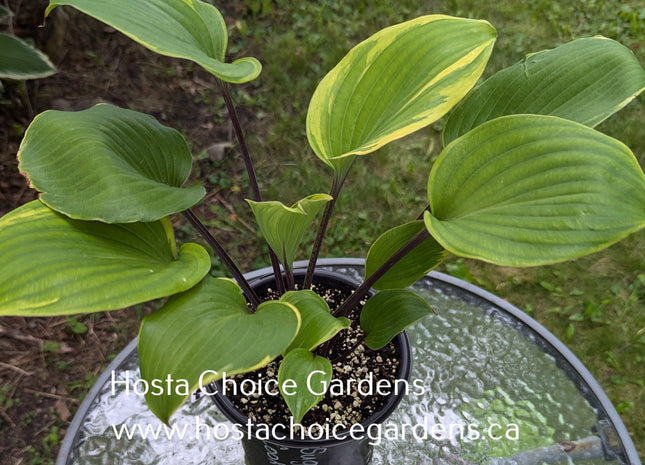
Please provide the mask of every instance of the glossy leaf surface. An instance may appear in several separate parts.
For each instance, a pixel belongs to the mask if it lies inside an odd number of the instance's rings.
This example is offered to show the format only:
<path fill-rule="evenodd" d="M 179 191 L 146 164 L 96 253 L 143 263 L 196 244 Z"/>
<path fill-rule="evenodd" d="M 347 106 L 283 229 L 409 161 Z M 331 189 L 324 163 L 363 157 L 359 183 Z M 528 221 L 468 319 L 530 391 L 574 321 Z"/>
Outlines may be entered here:
<path fill-rule="evenodd" d="M 27 130 L 18 154 L 20 170 L 26 174 L 32 186 L 41 192 L 40 199 L 50 207 L 73 218 L 118 223 L 141 221 L 154 221 L 192 206 L 205 195 L 204 187 L 199 186 L 181 187 L 191 172 L 192 156 L 185 140 L 178 132 L 159 123 L 151 116 L 105 104 L 99 104 L 89 109 L 77 112 L 47 111 L 37 116 Z"/>
<path fill-rule="evenodd" d="M 296 255 L 299 246 L 310 223 L 332 198 L 326 194 L 314 194 L 297 202 L 289 208 L 279 201 L 270 201 L 258 202 L 247 200 L 252 209 L 259 227 L 269 245 L 280 259 L 286 264 L 290 266 Z"/>
<path fill-rule="evenodd" d="M 0 315 L 44 316 L 94 312 L 119 309 L 138 303 L 184 291 L 198 283 L 210 271 L 210 258 L 205 249 L 196 244 L 184 244 L 177 255 L 172 229 L 167 219 L 149 223 L 113 224 L 73 220 L 50 209 L 37 200 L 18 208 L 0 219 Z"/>
<path fill-rule="evenodd" d="M 150 382 L 154 380 L 165 380 L 169 375 L 176 380 L 186 380 L 190 388 L 188 393 L 167 392 L 163 396 L 150 394 L 146 396 L 146 401 L 154 414 L 167 424 L 171 415 L 186 399 L 191 392 L 208 383 L 227 375 L 255 370 L 265 365 L 283 352 L 297 333 L 301 320 L 296 309 L 287 303 L 272 301 L 262 303 L 254 314 L 249 313 L 246 301 L 238 285 L 230 279 L 207 277 L 195 287 L 184 293 L 171 297 L 162 309 L 144 319 L 139 333 L 138 350 L 142 378 Z"/>
<path fill-rule="evenodd" d="M 25 80 L 45 77 L 55 73 L 56 69 L 47 56 L 26 42 L 12 35 L 0 33 L 0 78 L 5 78 L 19 80 Z"/>
<path fill-rule="evenodd" d="M 233 83 L 242 83 L 255 79 L 261 71 L 261 64 L 254 58 L 243 58 L 232 63 L 224 63 L 228 39 L 227 27 L 219 11 L 208 3 L 197 0 L 147 0 L 143 1 L 121 0 L 51 0 L 45 15 L 58 6 L 67 5 L 75 8 L 116 29 L 152 51 L 163 55 L 191 60 L 222 80 Z"/>
<path fill-rule="evenodd" d="M 332 367 L 330 361 L 324 357 L 315 355 L 304 349 L 297 349 L 289 352 L 281 362 L 278 374 L 278 381 L 281 392 L 294 418 L 294 422 L 299 423 L 305 414 L 323 398 L 332 376 Z M 283 389 L 287 380 L 293 381 L 294 389 Z"/>
<path fill-rule="evenodd" d="M 325 300 L 310 290 L 302 290 L 298 291 L 290 291 L 284 294 L 279 301 L 290 303 L 297 308 L 301 316 L 302 322 L 299 332 L 287 349 L 287 352 L 299 348 L 303 348 L 309 351 L 313 350 L 322 343 L 330 339 L 340 331 L 350 326 L 350 321 L 343 317 L 337 318 L 331 315 L 329 307 Z"/>
<path fill-rule="evenodd" d="M 620 142 L 583 125 L 556 117 L 531 115 L 517 115 L 499 118 L 483 124 L 450 144 L 438 158 L 430 174 L 428 190 L 432 214 L 426 213 L 425 222 L 432 235 L 448 250 L 456 254 L 508 266 L 526 266 L 546 264 L 570 259 L 599 250 L 645 226 L 645 177 L 632 152 Z"/>
<path fill-rule="evenodd" d="M 434 238 L 429 237 L 407 254 L 386 272 L 372 287 L 378 290 L 404 288 L 410 286 L 437 266 L 444 260 L 448 253 Z M 371 275 L 395 253 L 409 241 L 425 228 L 424 222 L 419 220 L 396 227 L 386 232 L 377 239 L 371 247 L 366 258 L 365 271 L 367 277 Z"/>
<path fill-rule="evenodd" d="M 343 157 L 368 154 L 388 143 L 411 133 L 439 119 L 463 97 L 474 85 L 484 69 L 496 38 L 496 30 L 487 22 L 431 14 L 381 30 L 355 47 L 324 78 L 316 89 L 309 106 L 307 118 L 307 132 L 310 144 L 319 158 L 340 174 L 347 169 L 349 161 Z"/>
<path fill-rule="evenodd" d="M 558 116 L 593 127 L 622 108 L 645 89 L 645 72 L 631 50 L 615 41 L 601 37 L 574 40 L 554 49 L 528 55 L 524 60 L 508 68 L 501 70 L 471 92 L 454 110 L 447 122 L 443 135 L 445 145 L 484 122 L 501 116 L 513 114 L 538 114 Z"/>
<path fill-rule="evenodd" d="M 361 312 L 360 323 L 366 334 L 365 344 L 374 351 L 382 348 L 398 334 L 415 322 L 433 312 L 426 300 L 411 291 L 405 290 L 386 290 L 378 293 L 368 299 Z"/>

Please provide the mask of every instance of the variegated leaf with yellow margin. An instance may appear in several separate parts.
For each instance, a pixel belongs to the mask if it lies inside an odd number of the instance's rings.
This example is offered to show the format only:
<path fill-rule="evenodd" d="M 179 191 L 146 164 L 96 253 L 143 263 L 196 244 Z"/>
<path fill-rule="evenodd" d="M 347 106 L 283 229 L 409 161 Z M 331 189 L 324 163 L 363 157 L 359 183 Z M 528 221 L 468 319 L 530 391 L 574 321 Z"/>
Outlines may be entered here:
<path fill-rule="evenodd" d="M 205 196 L 205 187 L 196 184 L 183 186 L 192 169 L 192 156 L 186 140 L 178 131 L 162 125 L 152 116 L 107 104 L 98 104 L 85 110 L 72 112 L 48 110 L 36 116 L 27 130 L 18 153 L 20 171 L 26 175 L 32 187 L 40 192 L 40 200 L 51 208 L 75 219 L 101 221 L 109 223 L 151 222 L 190 208 Z"/>
<path fill-rule="evenodd" d="M 46 12 L 47 16 L 56 6 L 65 5 L 73 7 L 118 30 L 150 50 L 163 55 L 191 60 L 222 80 L 233 83 L 243 83 L 255 79 L 261 71 L 261 65 L 255 58 L 246 57 L 231 63 L 224 63 L 228 39 L 227 27 L 222 16 L 214 6 L 199 0 L 71 0 L 51 0 Z"/>
<path fill-rule="evenodd" d="M 645 71 L 632 51 L 616 41 L 602 37 L 578 39 L 555 48 L 527 55 L 523 60 L 498 72 L 476 88 L 454 109 L 446 123 L 443 134 L 444 146 L 484 122 L 501 116 L 513 114 L 537 114 L 557 116 L 594 127 L 625 106 L 645 90 Z"/>
<path fill-rule="evenodd" d="M 307 289 L 286 292 L 280 299 L 280 301 L 289 303 L 295 306 L 298 310 L 301 316 L 302 322 L 299 332 L 287 349 L 287 352 L 298 348 L 302 348 L 311 351 L 324 342 L 335 336 L 339 331 L 349 328 L 351 323 L 350 320 L 344 317 L 336 317 L 331 314 L 328 303 L 321 297 L 312 291 Z"/>
<path fill-rule="evenodd" d="M 619 141 L 581 124 L 553 116 L 535 115 L 509 115 L 485 122 L 449 144 L 435 162 L 429 177 L 428 192 L 431 211 L 425 213 L 424 221 L 430 233 L 443 247 L 454 254 L 506 266 L 532 266 L 549 264 L 576 258 L 602 249 L 645 227 L 645 175 L 632 151 Z"/>
<path fill-rule="evenodd" d="M 307 118 L 307 133 L 310 144 L 318 157 L 335 170 L 341 178 L 348 168 L 353 155 L 362 155 L 370 153 L 390 142 L 407 135 L 438 120 L 458 102 L 474 85 L 482 74 L 496 39 L 496 30 L 488 22 L 438 15 L 431 15 L 417 18 L 382 30 L 353 48 L 325 77 L 316 89 L 309 106 Z"/>
<path fill-rule="evenodd" d="M 302 241 L 307 228 L 313 219 L 332 198 L 326 194 L 313 194 L 300 200 L 289 207 L 278 201 L 268 201 L 258 202 L 247 200 L 252 209 L 258 225 L 268 244 L 285 265 L 291 267 L 299 246 Z"/>
<path fill-rule="evenodd" d="M 270 301 L 262 303 L 255 313 L 250 313 L 245 299 L 238 285 L 230 279 L 207 277 L 190 291 L 171 297 L 163 308 L 144 319 L 140 331 L 138 343 L 141 377 L 149 383 L 159 380 L 166 380 L 168 376 L 177 381 L 176 385 L 185 384 L 190 387 L 186 392 L 176 389 L 158 396 L 149 391 L 145 399 L 153 413 L 167 424 L 171 415 L 183 404 L 192 391 L 227 374 L 243 373 L 260 368 L 285 351 L 297 333 L 301 323 L 299 312 L 294 306 L 286 302 Z"/>
<path fill-rule="evenodd" d="M 207 251 L 198 244 L 185 243 L 177 254 L 172 226 L 167 218 L 155 222 L 119 224 L 108 224 L 96 221 L 82 221 L 71 219 L 47 207 L 38 199 L 14 210 L 0 219 L 0 315 L 45 316 L 94 312 L 119 309 L 139 303 L 185 291 L 198 283 L 210 271 L 211 261 Z"/>

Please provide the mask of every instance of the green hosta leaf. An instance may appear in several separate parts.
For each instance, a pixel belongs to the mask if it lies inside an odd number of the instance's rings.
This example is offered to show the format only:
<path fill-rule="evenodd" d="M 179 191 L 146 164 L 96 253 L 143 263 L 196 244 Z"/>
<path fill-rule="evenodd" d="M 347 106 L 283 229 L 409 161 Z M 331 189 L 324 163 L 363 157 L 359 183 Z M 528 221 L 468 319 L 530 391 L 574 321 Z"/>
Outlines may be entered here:
<path fill-rule="evenodd" d="M 307 118 L 307 132 L 310 144 L 319 158 L 341 174 L 347 167 L 349 162 L 345 157 L 371 153 L 387 143 L 402 137 L 430 124 L 440 118 L 465 95 L 477 81 L 484 69 L 496 38 L 496 30 L 488 22 L 436 15 L 422 17 L 384 29 L 353 48 L 325 77 L 316 89 L 309 106 Z"/>
<path fill-rule="evenodd" d="M 331 315 L 329 307 L 325 300 L 310 290 L 301 290 L 299 291 L 290 291 L 284 294 L 280 299 L 280 301 L 289 303 L 296 307 L 301 315 L 302 323 L 299 332 L 287 349 L 287 352 L 299 348 L 303 348 L 309 351 L 313 350 L 319 345 L 335 336 L 339 331 L 350 326 L 350 321 L 343 317 L 337 318 Z"/>
<path fill-rule="evenodd" d="M 289 208 L 279 201 L 270 201 L 258 202 L 247 200 L 252 209 L 258 225 L 269 245 L 284 264 L 290 266 L 294 259 L 299 246 L 302 241 L 307 228 L 313 219 L 332 198 L 326 194 L 314 194 L 299 201 Z"/>
<path fill-rule="evenodd" d="M 210 256 L 200 245 L 184 244 L 177 256 L 172 227 L 167 219 L 149 223 L 113 224 L 73 220 L 50 209 L 37 200 L 23 206 L 0 218 L 0 315 L 43 316 L 94 312 L 122 308 L 145 301 L 185 291 L 200 281 L 210 270 Z"/>
<path fill-rule="evenodd" d="M 304 349 L 296 349 L 289 352 L 282 361 L 278 373 L 278 381 L 281 392 L 294 418 L 294 423 L 299 423 L 305 414 L 323 398 L 332 377 L 332 367 L 330 361 L 324 357 L 315 355 Z M 286 380 L 293 380 L 294 389 L 284 389 Z"/>
<path fill-rule="evenodd" d="M 408 290 L 386 290 L 378 293 L 368 299 L 361 312 L 360 319 L 360 324 L 366 335 L 365 343 L 370 349 L 377 350 L 383 347 L 397 335 L 415 322 L 433 312 L 425 299 Z"/>
<path fill-rule="evenodd" d="M 378 290 L 403 288 L 411 285 L 437 266 L 444 260 L 448 253 L 434 238 L 429 237 L 400 260 L 381 277 L 372 287 Z M 425 228 L 424 222 L 419 220 L 396 227 L 381 235 L 374 243 L 367 254 L 365 268 L 366 277 L 370 276 L 396 252 Z"/>
<path fill-rule="evenodd" d="M 0 78 L 5 78 L 19 80 L 35 79 L 45 77 L 55 73 L 56 69 L 47 56 L 26 42 L 14 36 L 0 32 Z"/>
<path fill-rule="evenodd" d="M 208 3 L 197 0 L 147 0 L 143 1 L 121 0 L 51 0 L 46 12 L 47 16 L 56 6 L 69 5 L 113 27 L 150 50 L 163 55 L 191 60 L 222 80 L 233 83 L 242 83 L 255 79 L 261 71 L 261 64 L 254 58 L 246 57 L 229 64 L 224 62 L 228 38 L 227 27 L 219 11 Z"/>
<path fill-rule="evenodd" d="M 47 111 L 37 116 L 27 130 L 18 154 L 21 171 L 27 175 L 32 186 L 41 192 L 41 200 L 50 207 L 73 218 L 118 223 L 156 220 L 191 207 L 204 196 L 205 192 L 202 186 L 181 187 L 191 172 L 192 156 L 185 140 L 177 131 L 162 125 L 150 116 L 105 104 L 100 104 L 86 110 L 77 112 Z"/>
<path fill-rule="evenodd" d="M 251 371 L 264 366 L 284 351 L 300 328 L 300 318 L 298 312 L 292 305 L 282 302 L 270 301 L 262 303 L 254 314 L 249 313 L 246 301 L 238 285 L 229 279 L 207 277 L 199 285 L 184 293 L 171 297 L 162 309 L 144 319 L 139 333 L 138 350 L 142 378 L 150 382 L 157 379 L 164 380 L 170 375 L 174 380 L 184 380 L 191 387 L 184 392 L 172 392 L 162 396 L 149 394 L 145 398 L 153 413 L 166 423 L 174 411 L 182 405 L 192 391 L 227 374 L 232 374 Z"/>
<path fill-rule="evenodd" d="M 497 73 L 475 89 L 455 109 L 448 120 L 443 135 L 445 145 L 484 122 L 500 116 L 515 114 L 542 114 L 562 117 L 590 126 L 594 126 L 619 110 L 645 89 L 645 72 L 632 52 L 617 42 L 601 37 L 574 40 L 557 48 L 529 55 L 522 61 Z"/>
<path fill-rule="evenodd" d="M 432 214 L 426 214 L 425 221 L 430 232 L 446 249 L 456 254 L 510 266 L 526 266 L 552 263 L 573 258 L 599 250 L 645 226 L 645 177 L 634 156 L 622 143 L 583 125 L 556 117 L 531 115 L 505 116 L 485 123 L 450 144 L 439 157 L 430 174 L 428 190 Z"/>

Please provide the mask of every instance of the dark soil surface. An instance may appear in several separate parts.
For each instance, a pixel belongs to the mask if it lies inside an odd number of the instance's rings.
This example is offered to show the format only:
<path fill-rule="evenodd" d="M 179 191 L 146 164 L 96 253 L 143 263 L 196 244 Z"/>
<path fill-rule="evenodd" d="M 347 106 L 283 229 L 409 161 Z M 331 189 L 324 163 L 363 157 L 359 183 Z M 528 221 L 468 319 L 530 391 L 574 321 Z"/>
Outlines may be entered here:
<path fill-rule="evenodd" d="M 15 14 L 11 26 L 15 35 L 32 40 L 39 49 L 46 51 L 58 69 L 58 73 L 48 78 L 21 83 L 5 81 L 0 96 L 0 216 L 37 197 L 18 170 L 16 155 L 24 132 L 35 115 L 48 109 L 69 110 L 85 109 L 99 102 L 107 102 L 151 114 L 163 123 L 181 131 L 191 142 L 193 153 L 207 152 L 217 157 L 219 147 L 230 145 L 229 128 L 217 123 L 217 109 L 222 108 L 212 77 L 189 63 L 159 56 L 145 49 L 119 33 L 71 9 L 57 8 L 43 26 L 47 0 L 8 0 L 8 6 Z M 109 362 L 137 333 L 140 320 L 147 312 L 147 305 L 137 308 L 77 317 L 28 318 L 0 317 L 0 465 L 37 464 L 53 463 L 69 423 L 92 382 Z M 214 202 L 227 202 L 221 197 L 215 196 Z"/>

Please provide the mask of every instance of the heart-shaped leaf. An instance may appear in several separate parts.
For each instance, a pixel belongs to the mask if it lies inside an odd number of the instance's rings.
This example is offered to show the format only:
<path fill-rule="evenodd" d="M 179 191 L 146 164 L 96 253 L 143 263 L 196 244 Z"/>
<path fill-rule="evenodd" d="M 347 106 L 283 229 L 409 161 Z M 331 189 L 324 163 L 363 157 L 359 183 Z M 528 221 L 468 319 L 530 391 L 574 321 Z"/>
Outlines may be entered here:
<path fill-rule="evenodd" d="M 191 290 L 171 297 L 163 308 L 144 319 L 139 333 L 138 350 L 142 378 L 150 383 L 154 380 L 165 380 L 169 376 L 175 380 L 185 380 L 190 392 L 227 374 L 247 372 L 262 367 L 279 355 L 287 348 L 299 329 L 300 319 L 297 309 L 288 303 L 273 301 L 263 302 L 253 314 L 249 312 L 246 301 L 238 285 L 229 279 L 207 277 Z M 167 424 L 171 415 L 188 397 L 189 393 L 171 391 L 160 395 L 148 394 L 145 399 L 153 413 Z"/>
<path fill-rule="evenodd" d="M 62 5 L 71 6 L 118 30 L 150 50 L 163 55 L 191 60 L 222 80 L 233 83 L 242 83 L 255 79 L 261 71 L 261 65 L 255 58 L 245 57 L 230 64 L 224 62 L 228 38 L 228 31 L 222 16 L 216 8 L 206 2 L 191 0 L 147 0 L 143 1 L 121 0 L 51 0 L 45 14 L 47 15 L 56 7 Z"/>
<path fill-rule="evenodd" d="M 332 198 L 326 194 L 314 194 L 301 200 L 289 207 L 278 201 L 268 201 L 258 202 L 247 200 L 252 209 L 258 225 L 268 244 L 285 265 L 290 267 L 296 255 L 298 248 L 311 221 Z"/>
<path fill-rule="evenodd" d="M 338 318 L 331 315 L 329 306 L 325 300 L 314 292 L 310 290 L 302 290 L 298 291 L 290 291 L 284 294 L 279 301 L 290 303 L 297 308 L 301 316 L 302 322 L 299 332 L 287 349 L 288 352 L 297 348 L 302 348 L 311 351 L 319 345 L 335 336 L 340 330 L 348 328 L 351 322 L 347 318 L 341 317 Z"/>
<path fill-rule="evenodd" d="M 184 291 L 198 283 L 210 270 L 210 257 L 202 247 L 196 244 L 184 244 L 178 256 L 172 228 L 167 219 L 149 223 L 113 224 L 74 220 L 52 210 L 37 200 L 18 208 L 0 219 L 0 315 L 44 316 L 93 312 L 123 308 L 134 304 Z"/>
<path fill-rule="evenodd" d="M 425 220 L 427 228 L 443 247 L 455 254 L 509 266 L 528 266 L 552 263 L 577 257 L 602 249 L 645 226 L 645 176 L 631 151 L 620 142 L 581 124 L 551 116 L 515 115 L 503 117 L 484 123 L 450 144 L 437 159 L 430 174 L 428 190 L 432 214 L 426 213 Z"/>
<path fill-rule="evenodd" d="M 326 75 L 317 88 L 310 102 L 307 118 L 307 133 L 310 144 L 318 157 L 341 175 L 349 166 L 352 155 L 363 155 L 373 152 L 387 143 L 405 136 L 439 119 L 469 91 L 483 72 L 496 38 L 496 30 L 488 22 L 432 14 L 383 29 L 355 47 Z"/>
<path fill-rule="evenodd" d="M 41 192 L 40 199 L 50 207 L 73 218 L 118 223 L 141 221 L 154 221 L 192 206 L 204 197 L 205 191 L 202 186 L 181 187 L 191 172 L 192 156 L 185 140 L 177 131 L 161 125 L 151 116 L 105 104 L 100 104 L 86 110 L 77 112 L 47 111 L 37 116 L 27 130 L 18 154 L 21 171 L 27 175 L 32 186 Z"/>
<path fill-rule="evenodd" d="M 371 286 L 378 290 L 404 288 L 410 286 L 437 266 L 444 260 L 448 253 L 434 238 L 429 237 L 401 259 Z M 386 232 L 377 239 L 371 247 L 366 257 L 365 270 L 366 277 L 370 276 L 396 252 L 425 228 L 424 222 L 419 220 L 396 227 Z"/>
<path fill-rule="evenodd" d="M 304 349 L 296 349 L 289 352 L 282 361 L 278 373 L 278 383 L 282 394 L 293 416 L 295 423 L 299 423 L 307 412 L 323 398 L 331 380 L 332 374 L 332 367 L 330 361 L 324 357 L 315 355 Z M 293 389 L 284 389 L 286 386 L 294 386 Z"/>
<path fill-rule="evenodd" d="M 513 114 L 542 114 L 562 117 L 593 127 L 622 108 L 645 89 L 645 72 L 632 51 L 615 41 L 601 37 L 574 40 L 554 49 L 528 55 L 524 60 L 495 74 L 471 92 L 454 110 L 447 122 L 443 135 L 445 145 L 484 122 L 501 116 Z"/>
<path fill-rule="evenodd" d="M 24 41 L 14 36 L 0 32 L 0 78 L 5 78 L 19 80 L 25 80 L 45 77 L 55 73 L 56 69 L 47 56 L 43 53 Z"/>
<path fill-rule="evenodd" d="M 361 312 L 360 319 L 360 324 L 366 335 L 365 342 L 368 347 L 374 350 L 382 348 L 398 334 L 415 322 L 433 312 L 426 300 L 411 291 L 405 290 L 386 290 L 378 293 L 368 299 Z"/>

